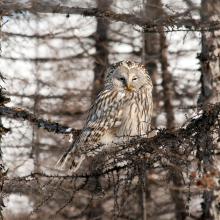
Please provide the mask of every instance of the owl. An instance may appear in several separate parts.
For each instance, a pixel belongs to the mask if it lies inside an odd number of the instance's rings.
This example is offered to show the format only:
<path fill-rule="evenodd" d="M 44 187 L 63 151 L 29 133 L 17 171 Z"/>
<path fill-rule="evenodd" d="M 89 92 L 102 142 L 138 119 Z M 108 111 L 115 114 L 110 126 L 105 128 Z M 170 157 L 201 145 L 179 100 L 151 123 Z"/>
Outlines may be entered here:
<path fill-rule="evenodd" d="M 130 137 L 135 136 L 146 135 L 149 131 L 153 107 L 152 96 L 152 82 L 146 69 L 140 63 L 128 61 L 120 61 L 112 66 L 107 76 L 103 91 L 101 91 L 95 100 L 91 105 L 89 109 L 87 119 L 84 126 L 79 135 L 71 144 L 67 150 L 57 163 L 56 168 L 63 169 L 68 166 L 70 170 L 75 172 L 79 167 L 86 156 L 95 156 L 98 152 L 110 147 L 115 146 L 113 143 L 119 143 Z M 96 146 L 102 146 L 101 148 Z"/>

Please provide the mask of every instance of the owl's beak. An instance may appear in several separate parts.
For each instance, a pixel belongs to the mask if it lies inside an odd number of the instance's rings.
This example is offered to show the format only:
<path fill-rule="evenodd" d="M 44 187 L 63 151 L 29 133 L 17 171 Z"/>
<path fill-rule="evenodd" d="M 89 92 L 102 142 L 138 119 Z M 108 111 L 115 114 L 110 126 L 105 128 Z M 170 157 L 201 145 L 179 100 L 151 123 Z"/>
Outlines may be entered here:
<path fill-rule="evenodd" d="M 127 89 L 129 90 L 130 89 L 130 85 L 128 83 L 127 85 Z"/>

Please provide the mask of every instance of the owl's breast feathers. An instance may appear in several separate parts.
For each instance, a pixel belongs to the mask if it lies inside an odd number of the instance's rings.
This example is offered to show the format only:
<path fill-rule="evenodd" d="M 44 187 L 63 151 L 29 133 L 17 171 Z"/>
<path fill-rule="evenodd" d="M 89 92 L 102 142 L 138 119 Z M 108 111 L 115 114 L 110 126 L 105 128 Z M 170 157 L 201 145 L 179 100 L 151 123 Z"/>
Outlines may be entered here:
<path fill-rule="evenodd" d="M 107 144 L 113 142 L 117 142 L 121 140 L 123 136 L 130 136 L 141 135 L 145 134 L 149 131 L 152 108 L 153 104 L 152 105 L 151 91 L 148 92 L 144 87 L 140 92 L 122 91 L 114 91 L 106 90 L 100 93 L 96 100 L 92 104 L 89 110 L 87 120 L 85 125 L 81 133 L 75 142 L 74 146 L 80 147 L 87 149 L 98 143 Z"/>
<path fill-rule="evenodd" d="M 116 136 L 122 136 L 120 137 L 131 136 L 143 135 L 150 131 L 150 123 L 153 107 L 151 92 L 152 91 L 148 91 L 145 87 L 139 92 L 131 92 L 130 95 L 131 95 L 130 99 L 126 102 L 122 108 L 123 113 L 121 117 L 121 124 L 118 128 L 116 132 Z"/>

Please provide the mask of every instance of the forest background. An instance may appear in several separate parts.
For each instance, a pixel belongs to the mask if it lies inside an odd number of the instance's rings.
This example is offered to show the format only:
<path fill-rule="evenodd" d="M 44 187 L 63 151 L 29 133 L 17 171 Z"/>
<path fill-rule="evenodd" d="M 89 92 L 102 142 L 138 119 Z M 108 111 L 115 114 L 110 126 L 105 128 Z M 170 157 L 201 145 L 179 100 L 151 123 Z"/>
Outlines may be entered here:
<path fill-rule="evenodd" d="M 1 147 L 0 197 L 1 215 L 6 219 L 142 219 L 219 219 L 219 148 L 220 74 L 220 2 L 216 0 L 193 1 L 189 0 L 143 0 L 139 1 L 125 0 L 111 0 L 81 1 L 73 0 L 33 1 L 21 0 L 19 1 L 0 1 L 1 29 L 0 117 Z M 54 169 L 55 164 L 68 146 L 69 133 L 76 137 L 85 122 L 87 111 L 91 103 L 103 87 L 106 75 L 112 64 L 122 60 L 138 61 L 147 68 L 154 86 L 153 92 L 154 110 L 151 124 L 153 137 L 146 139 L 138 137 L 122 148 L 138 146 L 133 153 L 125 152 L 116 147 L 110 152 L 86 160 L 77 173 L 72 174 Z M 128 162 L 126 166 L 118 167 L 121 153 Z"/>

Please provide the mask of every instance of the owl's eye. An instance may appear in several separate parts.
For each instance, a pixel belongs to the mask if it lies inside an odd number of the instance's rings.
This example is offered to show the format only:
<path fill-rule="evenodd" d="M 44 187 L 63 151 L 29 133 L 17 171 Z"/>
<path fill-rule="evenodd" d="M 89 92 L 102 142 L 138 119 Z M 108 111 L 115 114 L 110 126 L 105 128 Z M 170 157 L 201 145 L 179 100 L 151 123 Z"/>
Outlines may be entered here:
<path fill-rule="evenodd" d="M 126 78 L 122 77 L 118 79 L 120 79 L 120 81 L 124 82 L 126 80 L 124 79 Z"/>
<path fill-rule="evenodd" d="M 133 81 L 137 80 L 137 77 L 135 77 L 132 79 Z"/>

